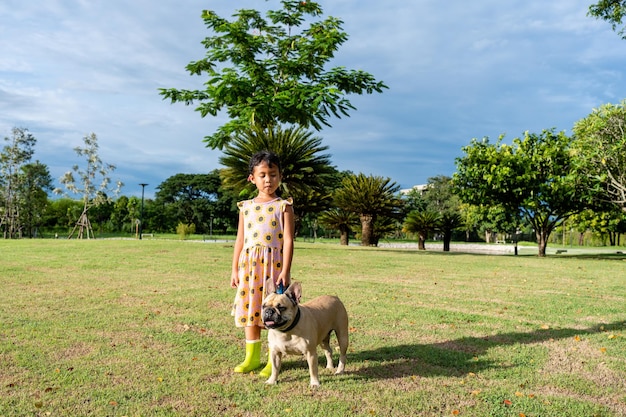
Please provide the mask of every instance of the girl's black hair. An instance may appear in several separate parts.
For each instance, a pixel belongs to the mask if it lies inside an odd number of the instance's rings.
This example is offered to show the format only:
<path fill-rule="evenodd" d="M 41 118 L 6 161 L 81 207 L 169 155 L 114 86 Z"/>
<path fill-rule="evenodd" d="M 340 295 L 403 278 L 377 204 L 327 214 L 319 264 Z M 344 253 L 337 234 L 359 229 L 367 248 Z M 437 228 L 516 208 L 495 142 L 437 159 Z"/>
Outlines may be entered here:
<path fill-rule="evenodd" d="M 249 174 L 253 174 L 254 168 L 258 165 L 264 162 L 267 163 L 269 167 L 276 166 L 279 172 L 283 172 L 282 171 L 281 165 L 279 157 L 274 153 L 266 150 L 255 153 L 251 158 L 249 164 Z"/>

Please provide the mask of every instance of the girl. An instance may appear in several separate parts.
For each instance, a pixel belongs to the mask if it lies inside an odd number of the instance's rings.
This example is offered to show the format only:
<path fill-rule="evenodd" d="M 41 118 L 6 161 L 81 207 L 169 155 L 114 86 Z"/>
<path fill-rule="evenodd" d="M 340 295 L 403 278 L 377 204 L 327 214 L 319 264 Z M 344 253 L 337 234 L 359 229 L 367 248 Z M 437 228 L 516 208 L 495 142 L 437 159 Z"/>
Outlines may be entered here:
<path fill-rule="evenodd" d="M 237 288 L 233 311 L 236 326 L 245 328 L 246 350 L 245 360 L 235 368 L 234 372 L 247 373 L 260 367 L 261 342 L 260 337 L 263 326 L 261 314 L 262 301 L 265 295 L 266 280 L 272 280 L 277 288 L 281 283 L 285 289 L 290 284 L 290 271 L 293 255 L 294 213 L 291 199 L 283 200 L 277 194 L 282 177 L 279 158 L 272 152 L 262 151 L 253 155 L 250 161 L 248 181 L 254 183 L 258 191 L 258 195 L 254 199 L 238 202 L 240 211 L 237 236 L 234 249 L 231 278 L 231 288 Z M 259 374 L 264 377 L 271 375 L 271 364 L 269 360 L 267 365 Z"/>

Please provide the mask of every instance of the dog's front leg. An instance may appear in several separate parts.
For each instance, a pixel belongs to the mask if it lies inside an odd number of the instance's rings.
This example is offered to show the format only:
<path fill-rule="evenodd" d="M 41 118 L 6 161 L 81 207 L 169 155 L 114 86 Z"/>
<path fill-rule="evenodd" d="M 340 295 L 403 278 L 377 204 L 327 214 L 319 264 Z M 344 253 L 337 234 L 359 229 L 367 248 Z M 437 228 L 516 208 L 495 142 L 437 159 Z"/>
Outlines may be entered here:
<path fill-rule="evenodd" d="M 273 349 L 271 349 L 270 358 L 272 365 L 272 371 L 270 376 L 266 382 L 268 384 L 277 384 L 277 379 L 280 369 L 282 362 L 282 358 L 281 354 Z"/>
<path fill-rule="evenodd" d="M 310 387 L 317 387 L 320 385 L 318 377 L 318 358 L 316 349 L 312 353 L 309 349 L 306 353 L 306 357 L 309 369 L 310 375 Z"/>

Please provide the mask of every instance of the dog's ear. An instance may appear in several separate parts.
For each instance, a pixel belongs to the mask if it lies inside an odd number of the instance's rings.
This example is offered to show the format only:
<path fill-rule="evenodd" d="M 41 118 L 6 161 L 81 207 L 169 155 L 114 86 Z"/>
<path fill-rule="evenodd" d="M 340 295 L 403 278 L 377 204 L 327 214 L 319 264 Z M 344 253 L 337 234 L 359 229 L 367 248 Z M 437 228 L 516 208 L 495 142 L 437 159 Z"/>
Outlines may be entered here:
<path fill-rule="evenodd" d="M 264 287 L 265 296 L 268 296 L 276 292 L 276 287 L 273 279 L 272 279 L 268 277 L 268 278 L 265 279 L 265 289 Z"/>
<path fill-rule="evenodd" d="M 296 305 L 300 302 L 302 294 L 302 290 L 301 285 L 299 282 L 292 282 L 289 286 L 285 292 L 285 294 L 289 296 L 289 298 L 293 301 L 294 305 Z"/>

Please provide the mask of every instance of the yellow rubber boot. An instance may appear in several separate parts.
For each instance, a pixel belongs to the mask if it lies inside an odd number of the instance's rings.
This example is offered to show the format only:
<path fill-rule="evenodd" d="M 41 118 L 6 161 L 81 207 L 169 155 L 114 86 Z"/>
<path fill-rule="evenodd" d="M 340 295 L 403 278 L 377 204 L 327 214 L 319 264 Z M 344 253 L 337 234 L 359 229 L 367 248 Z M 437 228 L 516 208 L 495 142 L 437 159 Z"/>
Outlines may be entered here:
<path fill-rule="evenodd" d="M 272 355 L 268 354 L 268 360 L 266 366 L 259 372 L 259 376 L 264 378 L 268 378 L 271 376 L 272 370 L 271 356 Z"/>
<path fill-rule="evenodd" d="M 244 361 L 240 364 L 235 367 L 234 370 L 235 373 L 247 373 L 252 371 L 260 367 L 261 340 L 255 341 L 246 341 L 246 355 Z"/>

